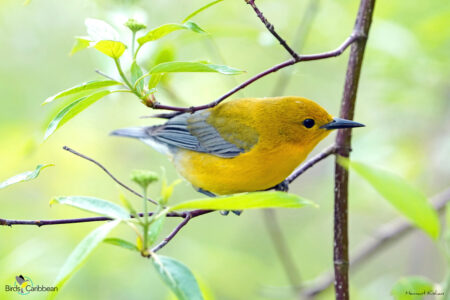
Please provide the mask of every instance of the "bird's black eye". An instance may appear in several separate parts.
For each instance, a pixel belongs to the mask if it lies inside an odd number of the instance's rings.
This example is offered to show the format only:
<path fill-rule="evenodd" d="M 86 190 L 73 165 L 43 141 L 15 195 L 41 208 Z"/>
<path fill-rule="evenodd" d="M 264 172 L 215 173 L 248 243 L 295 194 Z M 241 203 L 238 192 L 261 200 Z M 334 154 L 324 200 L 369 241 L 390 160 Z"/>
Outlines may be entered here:
<path fill-rule="evenodd" d="M 315 125 L 315 121 L 312 119 L 306 119 L 303 121 L 303 125 L 307 128 L 311 128 Z"/>

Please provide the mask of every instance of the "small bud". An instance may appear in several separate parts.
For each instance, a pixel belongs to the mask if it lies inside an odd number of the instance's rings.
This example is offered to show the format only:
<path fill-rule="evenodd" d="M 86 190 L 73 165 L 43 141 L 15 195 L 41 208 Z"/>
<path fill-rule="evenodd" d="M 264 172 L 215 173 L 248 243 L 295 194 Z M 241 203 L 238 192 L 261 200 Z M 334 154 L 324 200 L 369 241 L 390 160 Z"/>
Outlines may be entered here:
<path fill-rule="evenodd" d="M 134 170 L 131 175 L 131 180 L 138 184 L 139 185 L 143 188 L 147 188 L 151 183 L 158 181 L 159 178 L 157 174 L 153 172 L 145 170 Z"/>
<path fill-rule="evenodd" d="M 133 19 L 129 19 L 124 25 L 130 29 L 131 31 L 135 33 L 141 30 L 146 28 L 146 25 L 140 23 Z"/>

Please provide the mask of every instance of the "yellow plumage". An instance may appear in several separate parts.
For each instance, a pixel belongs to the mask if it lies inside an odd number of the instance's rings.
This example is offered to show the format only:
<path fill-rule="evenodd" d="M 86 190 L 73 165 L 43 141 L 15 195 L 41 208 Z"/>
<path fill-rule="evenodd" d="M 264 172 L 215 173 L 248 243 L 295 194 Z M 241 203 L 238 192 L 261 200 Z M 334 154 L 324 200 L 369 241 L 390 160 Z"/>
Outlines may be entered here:
<path fill-rule="evenodd" d="M 191 114 L 187 113 L 173 117 L 163 125 L 141 128 L 133 128 L 117 130 L 112 134 L 138 138 L 160 150 L 164 147 L 163 151 L 170 155 L 178 172 L 196 187 L 217 194 L 228 194 L 252 191 L 264 190 L 280 183 L 302 162 L 316 145 L 329 134 L 330 129 L 364 126 L 352 121 L 332 118 L 321 106 L 310 100 L 300 97 L 276 97 L 274 98 L 245 98 L 223 103 L 213 108 Z"/>

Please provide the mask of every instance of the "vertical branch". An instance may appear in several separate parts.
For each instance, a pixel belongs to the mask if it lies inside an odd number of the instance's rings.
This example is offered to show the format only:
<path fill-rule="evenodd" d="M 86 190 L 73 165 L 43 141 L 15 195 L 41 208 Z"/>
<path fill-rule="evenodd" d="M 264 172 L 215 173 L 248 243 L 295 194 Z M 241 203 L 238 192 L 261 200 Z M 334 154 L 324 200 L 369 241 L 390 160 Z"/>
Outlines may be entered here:
<path fill-rule="evenodd" d="M 349 267 L 348 244 L 348 171 L 336 162 L 335 165 L 335 198 L 334 221 L 334 262 L 335 283 L 336 300 L 342 300 L 349 299 L 348 271 Z M 340 117 L 347 119 L 352 120 L 354 115 L 354 110 L 360 74 L 367 38 L 371 24 L 375 0 L 361 0 L 354 28 L 354 32 L 361 37 L 352 45 L 347 70 L 343 96 L 341 104 L 341 108 Z M 337 154 L 348 158 L 351 146 L 351 129 L 345 129 L 339 131 L 336 138 Z"/>

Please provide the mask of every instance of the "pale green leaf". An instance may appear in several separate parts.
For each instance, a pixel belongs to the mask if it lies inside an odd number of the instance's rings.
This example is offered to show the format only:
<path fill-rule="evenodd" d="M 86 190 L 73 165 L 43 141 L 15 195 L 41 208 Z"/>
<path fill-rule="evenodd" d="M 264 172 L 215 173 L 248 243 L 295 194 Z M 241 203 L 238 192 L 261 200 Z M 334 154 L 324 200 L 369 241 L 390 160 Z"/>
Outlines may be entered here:
<path fill-rule="evenodd" d="M 96 43 L 94 47 L 96 49 L 110 57 L 116 59 L 120 58 L 124 52 L 126 48 L 125 44 L 122 43 L 122 42 L 110 40 L 101 40 Z"/>
<path fill-rule="evenodd" d="M 61 98 L 90 90 L 93 90 L 116 85 L 121 85 L 122 83 L 116 81 L 110 80 L 105 80 L 103 81 L 97 80 L 93 81 L 91 81 L 80 84 L 73 87 L 60 92 L 48 98 L 42 103 L 43 105 L 51 102 L 54 100 Z"/>
<path fill-rule="evenodd" d="M 40 171 L 47 167 L 53 166 L 53 164 L 39 164 L 34 171 L 27 171 L 16 175 L 10 178 L 9 178 L 2 182 L 0 182 L 0 189 L 6 188 L 6 187 L 11 185 L 14 184 L 31 180 L 36 178 L 40 173 Z"/>
<path fill-rule="evenodd" d="M 144 81 L 142 80 L 140 80 L 135 84 L 138 79 L 144 74 L 138 64 L 134 61 L 131 66 L 131 84 L 136 86 L 137 91 L 140 93 L 143 91 L 144 85 Z"/>
<path fill-rule="evenodd" d="M 98 214 L 115 219 L 129 219 L 130 217 L 129 213 L 125 209 L 118 205 L 112 202 L 106 200 L 93 197 L 85 196 L 59 196 L 61 197 L 56 197 L 51 200 L 50 205 L 55 203 L 72 206 L 80 209 Z"/>
<path fill-rule="evenodd" d="M 185 25 L 185 26 L 192 31 L 198 33 L 205 33 L 207 32 L 203 30 L 199 25 L 194 22 L 190 21 L 187 22 L 183 24 Z"/>
<path fill-rule="evenodd" d="M 244 73 L 244 71 L 233 68 L 228 66 L 211 64 L 206 63 L 202 62 L 192 62 L 176 61 L 168 62 L 157 65 L 150 70 L 150 74 L 160 73 L 181 72 L 215 72 L 227 75 L 235 75 Z"/>
<path fill-rule="evenodd" d="M 171 210 L 186 209 L 200 209 L 223 210 L 239 210 L 261 208 L 275 208 L 279 207 L 290 208 L 299 208 L 307 205 L 316 206 L 316 204 L 297 195 L 287 193 L 278 191 L 269 191 L 265 192 L 256 192 L 217 197 L 192 200 L 180 203 L 172 207 Z"/>
<path fill-rule="evenodd" d="M 80 51 L 85 49 L 89 47 L 91 42 L 89 38 L 85 37 L 75 37 L 75 42 L 69 54 L 71 56 Z"/>
<path fill-rule="evenodd" d="M 143 36 L 137 39 L 138 43 L 141 45 L 151 41 L 157 40 L 175 31 L 182 30 L 192 30 L 193 32 L 202 33 L 204 32 L 198 25 L 192 22 L 189 24 L 181 24 L 173 23 L 165 24 L 153 29 L 148 32 Z"/>
<path fill-rule="evenodd" d="M 47 128 L 45 133 L 44 140 L 45 140 L 59 128 L 75 116 L 88 107 L 103 97 L 111 93 L 110 91 L 101 91 L 91 95 L 77 100 L 65 107 L 60 111 L 57 114 L 52 120 Z"/>
<path fill-rule="evenodd" d="M 136 245 L 125 240 L 118 238 L 107 238 L 102 241 L 105 243 L 107 243 L 113 245 L 118 246 L 125 249 L 139 252 L 139 250 Z"/>
<path fill-rule="evenodd" d="M 402 278 L 396 282 L 391 291 L 391 295 L 393 296 L 395 300 L 420 300 L 425 299 L 425 296 L 428 295 L 428 292 L 433 292 L 434 284 L 427 279 L 422 277 L 415 276 L 411 277 Z"/>
<path fill-rule="evenodd" d="M 81 241 L 71 253 L 61 269 L 58 275 L 54 285 L 60 289 L 65 282 L 70 278 L 73 273 L 79 269 L 99 243 L 103 241 L 109 232 L 116 226 L 121 222 L 117 220 L 106 223 L 100 226 L 94 230 Z M 54 298 L 58 293 L 49 293 L 49 298 Z"/>
<path fill-rule="evenodd" d="M 89 36 L 93 41 L 108 40 L 116 41 L 119 39 L 119 35 L 117 31 L 110 25 L 104 21 L 96 19 L 89 18 L 85 20 L 86 29 Z"/>
<path fill-rule="evenodd" d="M 201 292 L 197 282 L 194 276 L 187 266 L 176 260 L 172 258 L 157 255 L 153 253 L 152 260 L 155 268 L 162 279 L 175 295 L 177 296 L 178 300 L 202 300 L 204 299 Z"/>
<path fill-rule="evenodd" d="M 357 173 L 363 178 L 401 213 L 409 219 L 418 227 L 422 229 L 434 239 L 438 238 L 440 230 L 440 225 L 437 213 L 422 192 L 412 186 L 399 176 L 384 170 L 358 162 L 350 161 L 339 156 L 338 162 L 346 167 L 349 167 Z"/>
<path fill-rule="evenodd" d="M 211 2 L 203 6 L 192 13 L 185 18 L 182 22 L 184 23 L 198 14 L 204 10 L 218 3 L 224 1 L 222 0 L 218 0 Z"/>
<path fill-rule="evenodd" d="M 167 211 L 165 213 L 161 215 L 155 220 L 153 222 L 150 226 L 149 228 L 148 235 L 148 241 L 150 245 L 154 244 L 158 237 L 162 229 Z"/>
<path fill-rule="evenodd" d="M 156 87 L 161 80 L 164 75 L 163 73 L 156 73 L 158 74 L 153 74 L 150 79 L 148 83 L 148 89 L 151 90 Z"/>

